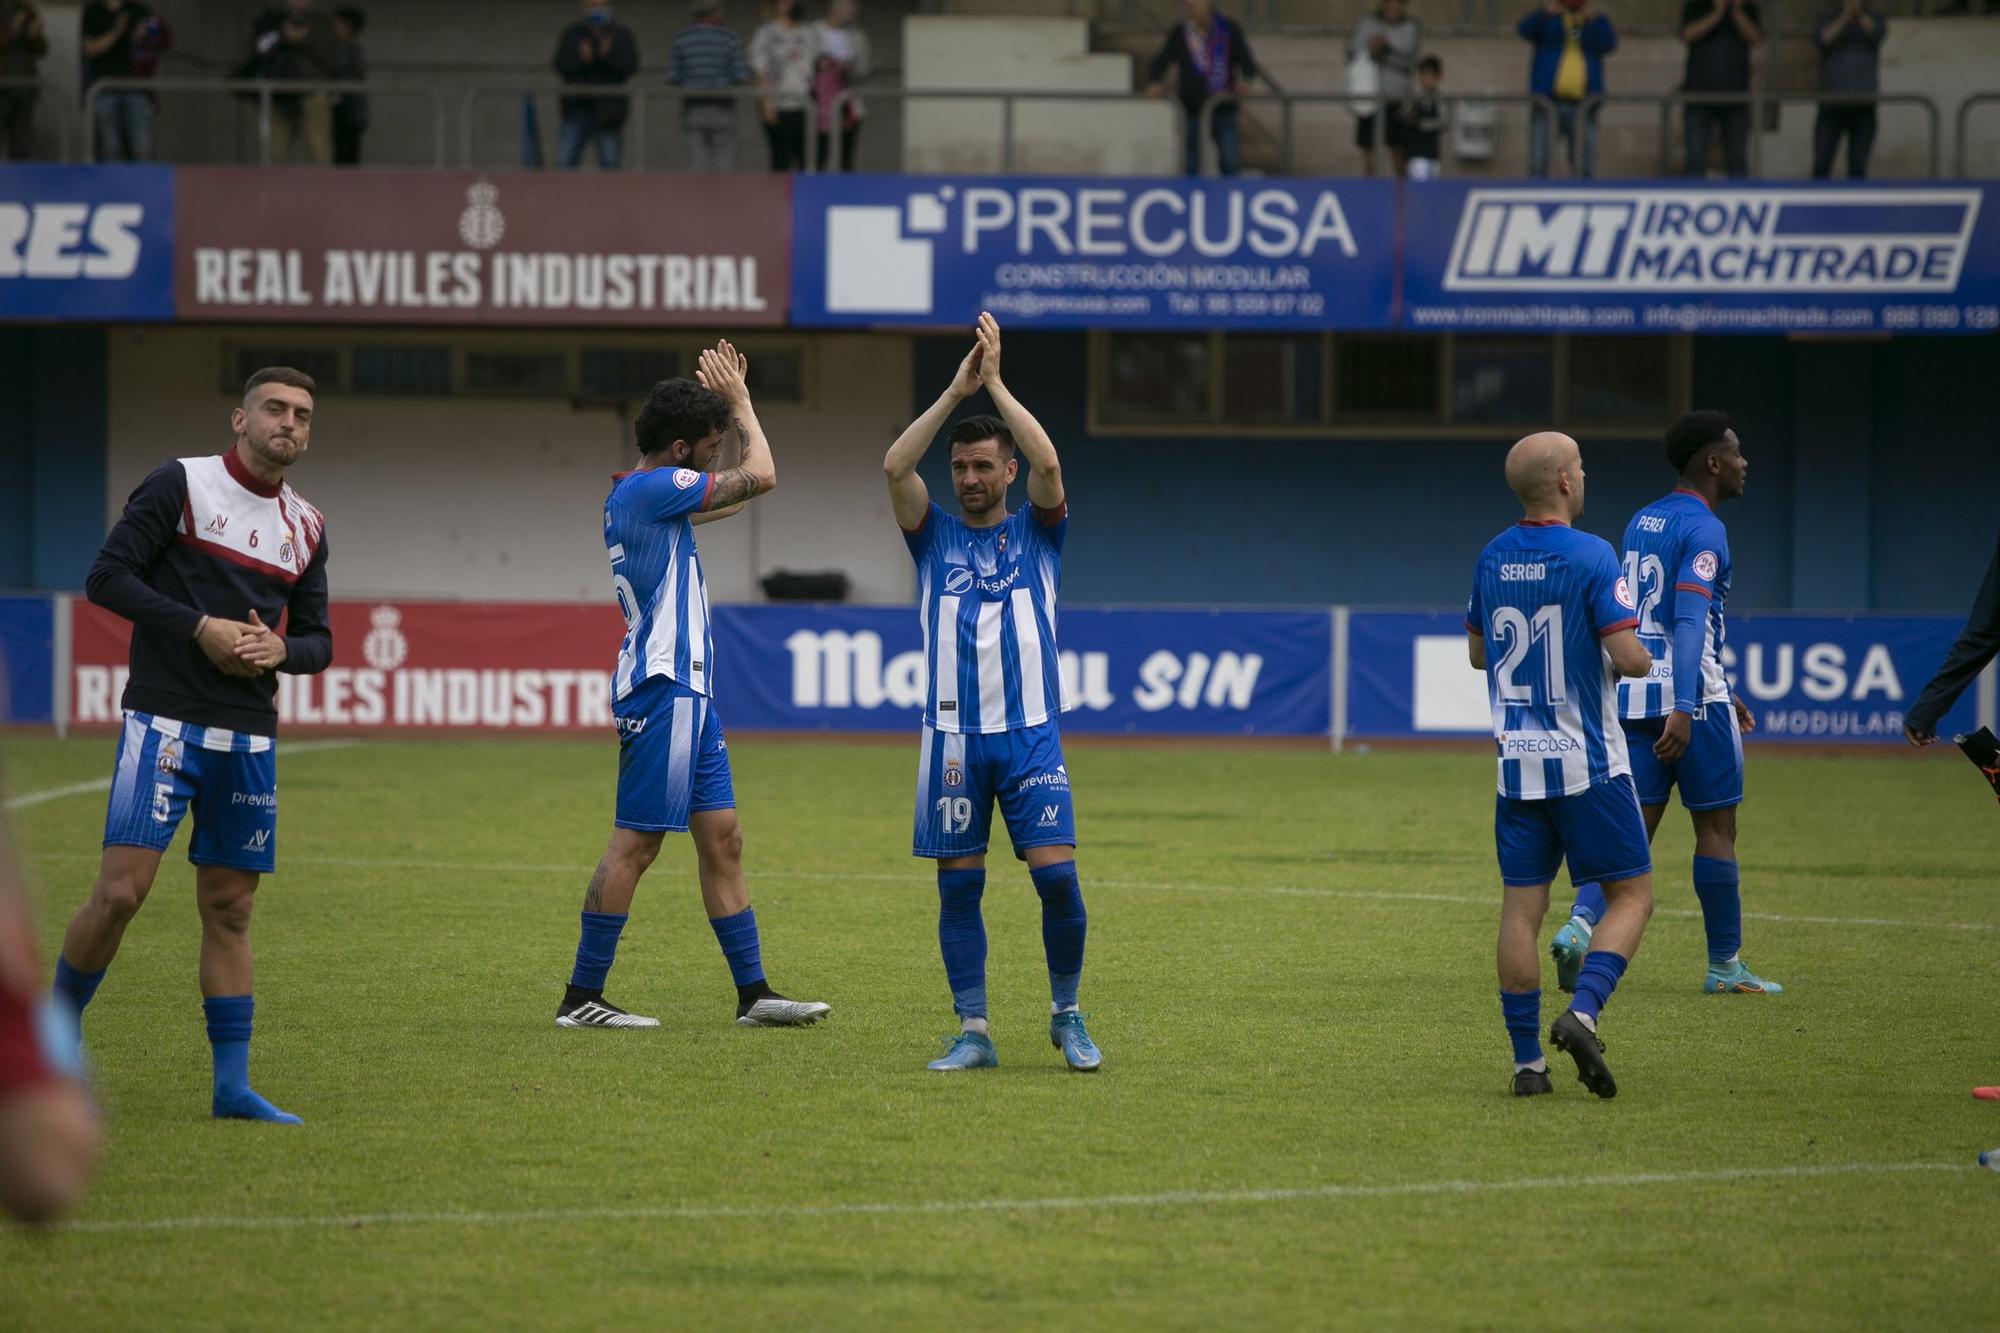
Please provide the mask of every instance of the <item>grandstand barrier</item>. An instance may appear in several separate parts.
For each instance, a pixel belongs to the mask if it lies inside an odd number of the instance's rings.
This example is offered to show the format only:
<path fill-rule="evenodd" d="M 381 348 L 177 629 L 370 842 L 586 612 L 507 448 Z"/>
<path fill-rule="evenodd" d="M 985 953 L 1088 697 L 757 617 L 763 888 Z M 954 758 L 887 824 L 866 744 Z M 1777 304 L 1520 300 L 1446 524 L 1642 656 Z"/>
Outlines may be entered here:
<path fill-rule="evenodd" d="M 1663 334 L 1989 334 L 2000 327 L 2000 183 L 1438 181 L 1410 183 L 1371 179 L 979 176 L 430 172 L 0 165 L 0 310 L 11 316 L 98 322 L 221 318 L 314 323 L 623 325 L 653 322 L 807 328 L 964 326 L 989 309 L 1013 327 Z M 712 207 L 682 207 L 691 189 Z"/>
<path fill-rule="evenodd" d="M 1456 611 L 1382 611 L 1332 607 L 1287 609 L 1070 607 L 1063 613 L 1061 671 L 1071 710 L 1061 724 L 1074 735 L 1324 738 L 1335 750 L 1359 741 L 1478 740 L 1491 734 L 1484 675 L 1469 667 L 1462 616 Z M 436 731 L 610 734 L 611 662 L 624 625 L 611 605 L 442 603 L 397 599 L 334 602 L 335 665 L 317 677 L 280 675 L 279 713 L 286 733 Z M 925 661 L 917 618 L 911 607 L 796 604 L 714 607 L 718 706 L 732 730 L 836 733 L 915 732 L 922 707 Z M 1938 666 L 1963 622 L 1941 616 L 1749 614 L 1731 617 L 1725 666 L 1757 722 L 1749 743 L 1899 745 L 1904 709 Z M 0 648 L 7 656 L 7 723 L 91 729 L 115 725 L 126 672 L 129 625 L 78 597 L 0 598 Z M 1941 724 L 1942 734 L 1995 722 L 1996 674 L 1991 666 Z"/>
<path fill-rule="evenodd" d="M 480 168 L 475 147 L 481 105 L 504 95 L 528 99 L 535 112 L 524 124 L 524 166 L 555 166 L 553 154 L 542 151 L 542 124 L 560 126 L 560 114 L 545 117 L 543 109 L 565 97 L 625 100 L 628 104 L 628 116 L 624 129 L 621 171 L 653 171 L 648 155 L 652 135 L 651 112 L 656 105 L 667 105 L 679 110 L 687 100 L 736 102 L 740 130 L 743 106 L 763 100 L 769 94 L 756 87 L 687 88 L 651 85 L 643 80 L 624 85 L 575 85 L 548 79 L 483 79 L 459 82 L 460 166 L 465 169 Z M 816 102 L 810 99 L 796 110 L 803 111 L 806 154 L 803 171 L 810 175 L 815 169 L 812 146 L 820 129 Z"/>
<path fill-rule="evenodd" d="M 1959 103 L 1955 116 L 1954 153 L 1954 176 L 1960 179 L 1967 178 L 1971 146 L 1969 135 L 1971 119 L 1975 111 L 1983 107 L 1988 108 L 2000 106 L 2000 92 L 1970 94 Z"/>
<path fill-rule="evenodd" d="M 173 76 L 169 77 L 106 77 L 93 81 L 85 91 L 83 106 L 83 154 L 85 163 L 95 162 L 95 137 L 87 128 L 95 124 L 96 100 L 106 92 L 187 93 L 232 96 L 255 104 L 259 163 L 271 165 L 271 126 L 275 98 L 309 93 L 358 94 L 387 98 L 405 97 L 419 99 L 426 103 L 433 168 L 446 167 L 445 105 L 443 95 L 434 84 L 373 79 L 340 81 L 237 79 L 214 77 Z"/>

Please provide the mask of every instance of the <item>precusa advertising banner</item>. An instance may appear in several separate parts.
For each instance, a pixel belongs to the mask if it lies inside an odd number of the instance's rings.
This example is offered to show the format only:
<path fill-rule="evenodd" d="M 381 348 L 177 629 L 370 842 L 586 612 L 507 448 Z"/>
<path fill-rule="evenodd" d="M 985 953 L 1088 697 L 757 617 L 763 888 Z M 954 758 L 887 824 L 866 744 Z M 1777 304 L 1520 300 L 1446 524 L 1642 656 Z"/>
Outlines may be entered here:
<path fill-rule="evenodd" d="M 1954 618 L 1915 616 L 1820 617 L 1773 614 L 1730 617 L 1723 660 L 1732 688 L 1745 699 L 1757 723 L 1750 740 L 1846 743 L 1901 742 L 1905 710 L 1934 673 L 1964 622 Z M 1484 674 L 1469 667 L 1462 613 L 1353 613 L 1349 621 L 1348 723 L 1350 735 L 1380 737 L 1491 735 L 1492 724 Z M 1977 726 L 1979 685 L 1968 690 L 1938 728 L 1945 737 Z"/>
<path fill-rule="evenodd" d="M 175 314 L 172 285 L 175 173 L 171 168 L 146 166 L 86 167 L 0 164 L 0 319 L 127 321 L 171 319 Z"/>
<path fill-rule="evenodd" d="M 279 716 L 287 732 L 318 729 L 498 728 L 611 732 L 610 672 L 624 627 L 613 606 L 336 601 L 330 611 L 336 664 L 317 676 L 279 675 Z M 1063 614 L 1061 664 L 1067 693 L 1077 706 L 1061 723 L 1066 731 L 1103 733 L 1325 735 L 1330 726 L 1330 620 L 1327 612 L 1137 611 L 1073 609 Z M 755 730 L 914 731 L 922 712 L 924 663 L 915 608 L 799 605 L 714 607 L 717 705 L 728 727 Z M 115 723 L 125 680 L 129 625 L 81 599 L 74 603 L 69 722 L 81 726 Z"/>
<path fill-rule="evenodd" d="M 179 319 L 451 324 L 779 326 L 785 322 L 789 253 L 789 204 L 786 178 L 752 173 L 704 176 L 635 173 L 322 171 L 181 167 L 174 253 L 174 298 Z"/>
<path fill-rule="evenodd" d="M 821 175 L 796 177 L 794 185 L 792 323 L 803 326 L 970 324 L 981 309 L 1025 327 L 1388 328 L 1392 320 L 1395 194 L 1390 183 L 1370 180 L 939 177 Z"/>
<path fill-rule="evenodd" d="M 2000 327 L 2000 222 L 1992 185 L 1713 185 L 1679 181 L 1589 185 L 1439 181 L 1406 188 L 1400 221 L 1403 262 L 1401 327 L 1412 330 L 1650 333 L 1988 333 Z"/>

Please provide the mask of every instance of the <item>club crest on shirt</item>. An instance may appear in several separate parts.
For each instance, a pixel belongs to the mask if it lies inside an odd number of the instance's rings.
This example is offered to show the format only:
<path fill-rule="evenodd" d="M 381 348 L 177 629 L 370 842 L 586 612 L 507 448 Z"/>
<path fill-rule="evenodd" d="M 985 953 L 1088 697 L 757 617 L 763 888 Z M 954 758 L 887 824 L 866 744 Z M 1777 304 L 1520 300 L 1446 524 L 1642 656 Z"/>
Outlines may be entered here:
<path fill-rule="evenodd" d="M 180 772 L 182 759 L 182 742 L 176 739 L 163 739 L 157 751 L 156 766 L 159 771 L 171 773 Z"/>
<path fill-rule="evenodd" d="M 954 759 L 946 759 L 942 779 L 944 785 L 949 788 L 958 788 L 964 783 L 964 775 L 960 762 Z"/>
<path fill-rule="evenodd" d="M 944 580 L 945 592 L 954 595 L 963 594 L 971 588 L 974 577 L 973 572 L 968 568 L 961 566 L 950 569 Z"/>
<path fill-rule="evenodd" d="M 694 470 L 686 468 L 677 468 L 672 475 L 672 481 L 676 488 L 684 490 L 692 488 L 700 481 L 702 474 Z"/>
<path fill-rule="evenodd" d="M 1692 567 L 1695 574 L 1705 581 L 1714 581 L 1718 567 L 1716 555 L 1710 551 L 1701 551 L 1692 560 Z"/>

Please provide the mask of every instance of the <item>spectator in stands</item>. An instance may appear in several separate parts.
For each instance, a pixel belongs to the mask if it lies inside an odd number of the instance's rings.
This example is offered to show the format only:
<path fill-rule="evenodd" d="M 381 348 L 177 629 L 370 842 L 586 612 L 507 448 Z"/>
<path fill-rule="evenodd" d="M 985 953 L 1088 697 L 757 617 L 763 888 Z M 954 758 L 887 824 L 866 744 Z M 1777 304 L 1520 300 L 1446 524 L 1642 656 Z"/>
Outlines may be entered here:
<path fill-rule="evenodd" d="M 1819 88 L 1822 93 L 1872 97 L 1879 92 L 1879 61 L 1881 44 L 1886 31 L 1886 18 L 1867 9 L 1867 0 L 1844 0 L 1813 29 L 1819 52 Z M 1818 107 L 1814 130 L 1813 177 L 1819 180 L 1829 178 L 1842 134 L 1847 138 L 1849 179 L 1865 179 L 1876 130 L 1876 108 L 1872 101 L 1865 103 L 1823 104 Z"/>
<path fill-rule="evenodd" d="M 1147 96 L 1160 97 L 1166 90 L 1163 78 L 1170 66 L 1178 70 L 1176 94 L 1186 114 L 1184 146 L 1186 175 L 1199 175 L 1201 166 L 1201 111 L 1213 96 L 1244 97 L 1248 80 L 1257 76 L 1256 62 L 1239 23 L 1215 13 L 1210 0 L 1184 0 L 1184 21 L 1169 31 L 1162 47 L 1149 66 Z M 1211 117 L 1211 131 L 1217 154 L 1219 175 L 1234 176 L 1240 169 L 1240 126 L 1238 105 L 1230 103 L 1216 106 Z"/>
<path fill-rule="evenodd" d="M 357 166 L 361 159 L 361 143 L 369 123 L 369 107 L 366 93 L 361 92 L 335 94 L 332 107 L 333 159 L 335 165 Z M 335 49 L 333 78 L 342 81 L 363 82 L 367 77 L 365 53 L 358 39 L 366 24 L 365 10 L 349 6 L 334 10 Z"/>
<path fill-rule="evenodd" d="M 40 58 L 48 51 L 43 19 L 32 0 L 0 0 L 0 79 L 34 80 Z M 18 162 L 30 160 L 33 155 L 33 126 L 37 91 L 30 87 L 0 87 L 0 160 Z"/>
<path fill-rule="evenodd" d="M 750 74 L 741 42 L 722 22 L 722 0 L 695 0 L 691 24 L 677 33 L 671 45 L 666 80 L 669 85 L 682 89 L 733 88 L 749 83 Z M 703 172 L 730 172 L 736 168 L 736 105 L 734 99 L 690 96 L 682 101 L 681 124 L 690 170 Z"/>
<path fill-rule="evenodd" d="M 1378 121 L 1382 140 L 1390 151 L 1394 175 L 1401 176 L 1406 168 L 1402 121 L 1392 111 L 1410 98 L 1413 71 L 1421 57 L 1422 29 L 1419 20 L 1407 13 L 1404 0 L 1381 0 L 1377 13 L 1364 15 L 1357 23 L 1346 49 L 1349 62 L 1365 59 L 1373 64 L 1382 111 L 1357 116 L 1356 143 L 1362 152 L 1365 175 L 1375 175 Z"/>
<path fill-rule="evenodd" d="M 1591 0 L 1547 0 L 1543 7 L 1524 16 L 1517 28 L 1521 37 L 1534 44 L 1530 76 L 1530 92 L 1550 98 L 1554 105 L 1554 130 L 1564 139 L 1571 176 L 1586 179 L 1593 178 L 1598 128 L 1595 109 L 1583 115 L 1583 100 L 1604 93 L 1603 57 L 1615 49 L 1617 38 L 1609 19 L 1592 11 Z M 1530 107 L 1529 175 L 1539 178 L 1549 175 L 1551 120 L 1548 108 L 1536 103 Z"/>
<path fill-rule="evenodd" d="M 614 20 L 611 5 L 582 0 L 583 17 L 567 25 L 559 37 L 552 64 L 567 86 L 622 87 L 639 67 L 639 51 L 632 30 Z M 569 170 L 580 166 L 586 147 L 593 147 L 600 169 L 615 170 L 621 166 L 623 131 L 629 115 L 629 98 L 622 96 L 565 96 L 560 103 L 561 121 L 557 152 L 558 166 Z"/>
<path fill-rule="evenodd" d="M 336 66 L 337 39 L 332 16 L 315 8 L 312 0 L 288 0 L 284 8 L 267 10 L 252 24 L 254 76 L 279 81 L 314 83 L 332 80 Z M 323 90 L 274 95 L 271 102 L 270 161 L 281 165 L 290 163 L 302 147 L 307 163 L 323 167 L 332 161 L 332 106 L 330 94 Z"/>
<path fill-rule="evenodd" d="M 807 108 L 813 96 L 814 78 L 820 52 L 817 26 L 798 22 L 801 0 L 772 0 L 769 19 L 753 33 L 747 58 L 757 86 L 763 93 L 758 106 L 769 146 L 771 170 L 783 173 L 805 166 Z"/>
<path fill-rule="evenodd" d="M 1408 179 L 1415 181 L 1433 180 L 1439 175 L 1441 166 L 1441 135 L 1450 118 L 1438 93 L 1443 63 L 1436 56 L 1426 56 L 1417 64 L 1414 95 L 1397 109 L 1403 124 L 1403 141 Z"/>
<path fill-rule="evenodd" d="M 104 79 L 148 78 L 155 72 L 159 55 L 171 44 L 171 33 L 149 7 L 134 0 L 92 0 L 81 13 L 80 34 L 88 86 Z M 133 88 L 100 91 L 95 100 L 92 129 L 97 160 L 139 162 L 152 160 L 153 95 Z"/>
<path fill-rule="evenodd" d="M 1682 13 L 1682 39 L 1688 48 L 1683 90 L 1690 95 L 1747 94 L 1750 88 L 1750 52 L 1762 42 L 1761 16 L 1755 0 L 1687 0 Z M 1747 147 L 1751 111 L 1747 99 L 1739 103 L 1690 101 L 1683 107 L 1687 175 L 1699 177 L 1707 173 L 1712 133 L 1720 128 L 1727 176 L 1740 179 L 1749 175 Z"/>
<path fill-rule="evenodd" d="M 858 26 L 859 0 L 831 0 L 826 19 L 819 23 L 817 33 L 820 50 L 813 79 L 818 121 L 817 167 L 822 171 L 828 167 L 835 128 L 834 104 L 842 92 L 850 90 L 867 77 L 872 68 L 872 49 L 866 33 Z M 838 113 L 839 170 L 852 171 L 853 157 L 864 109 L 858 99 L 850 96 Z"/>

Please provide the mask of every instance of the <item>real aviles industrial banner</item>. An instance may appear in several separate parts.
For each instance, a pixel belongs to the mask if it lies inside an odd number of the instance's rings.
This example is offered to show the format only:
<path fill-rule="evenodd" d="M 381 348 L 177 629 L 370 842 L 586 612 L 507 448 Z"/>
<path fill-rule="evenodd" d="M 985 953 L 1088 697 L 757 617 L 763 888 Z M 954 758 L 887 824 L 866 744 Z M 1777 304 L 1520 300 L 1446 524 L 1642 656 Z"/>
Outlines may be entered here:
<path fill-rule="evenodd" d="M 512 172 L 401 172 L 0 165 L 0 318 L 467 325 L 931 328 L 969 323 L 982 308 L 1019 327 L 1787 334 L 1795 332 L 1985 334 L 2000 328 L 2000 183 L 1395 182 L 1366 179 L 1211 179 Z"/>

